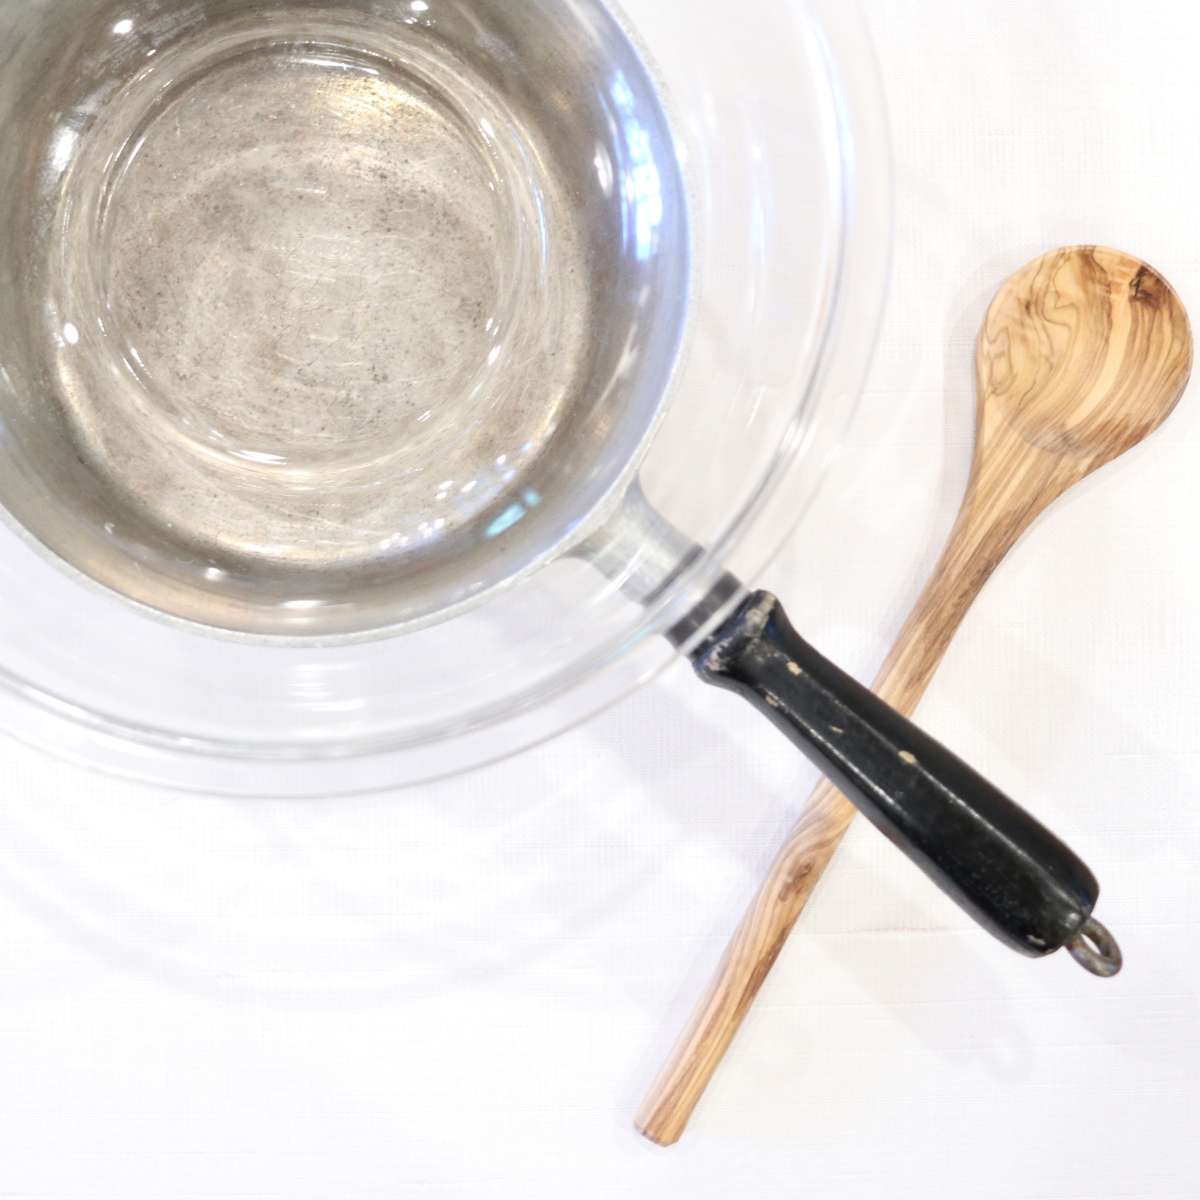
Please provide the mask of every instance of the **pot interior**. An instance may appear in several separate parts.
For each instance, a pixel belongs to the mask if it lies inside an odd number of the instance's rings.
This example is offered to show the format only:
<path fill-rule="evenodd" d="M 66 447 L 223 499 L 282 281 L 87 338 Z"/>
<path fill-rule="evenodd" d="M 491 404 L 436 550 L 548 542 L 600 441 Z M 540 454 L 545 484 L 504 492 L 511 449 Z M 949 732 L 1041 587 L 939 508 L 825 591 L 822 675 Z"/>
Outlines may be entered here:
<path fill-rule="evenodd" d="M 684 190 L 663 108 L 644 62 L 612 15 L 591 0 L 451 0 L 325 4 L 294 0 L 40 0 L 0 11 L 0 33 L 14 51 L 0 75 L 0 154 L 10 186 L 0 199 L 0 503 L 45 548 L 98 583 L 167 615 L 241 634 L 336 637 L 427 622 L 472 602 L 548 557 L 630 476 L 662 402 L 685 324 L 689 266 Z"/>

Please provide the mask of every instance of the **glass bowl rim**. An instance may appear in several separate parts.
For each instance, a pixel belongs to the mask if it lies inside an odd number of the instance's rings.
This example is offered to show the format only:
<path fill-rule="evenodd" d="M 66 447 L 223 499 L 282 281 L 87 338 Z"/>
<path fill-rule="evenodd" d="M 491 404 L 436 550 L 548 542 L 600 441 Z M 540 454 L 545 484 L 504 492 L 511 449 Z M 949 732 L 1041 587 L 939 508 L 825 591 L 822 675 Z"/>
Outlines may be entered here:
<path fill-rule="evenodd" d="M 632 673 L 580 711 L 533 736 L 519 737 L 502 751 L 465 758 L 463 762 L 406 779 L 383 773 L 377 782 L 361 786 L 322 786 L 314 794 L 370 793 L 407 783 L 425 782 L 497 761 L 555 737 L 620 701 L 679 657 L 662 635 L 678 617 L 678 597 L 698 575 L 727 559 L 752 531 L 770 528 L 755 561 L 743 568 L 752 575 L 773 558 L 813 502 L 839 450 L 837 442 L 803 464 L 807 484 L 798 500 L 793 478 L 808 437 L 802 419 L 815 399 L 838 376 L 841 411 L 832 423 L 842 432 L 854 415 L 881 323 L 892 254 L 892 165 L 883 88 L 875 53 L 859 4 L 836 0 L 805 0 L 813 16 L 832 99 L 841 171 L 840 212 L 830 297 L 819 344 L 774 457 L 748 497 L 703 555 L 623 630 L 522 691 L 464 715 L 438 730 L 366 735 L 325 742 L 291 740 L 242 742 L 153 727 L 77 704 L 0 668 L 0 691 L 8 713 L 3 732 L 76 763 L 141 782 L 163 783 L 177 791 L 212 792 L 211 782 L 189 776 L 195 765 L 209 761 L 262 769 L 372 759 L 389 762 L 419 746 L 444 745 L 547 708 L 551 702 L 624 661 L 643 659 Z M 254 795 L 298 795 L 306 790 L 257 781 Z M 134 748 L 136 767 L 116 762 L 104 747 Z M 642 46 L 631 21 L 613 4 L 618 21 Z"/>

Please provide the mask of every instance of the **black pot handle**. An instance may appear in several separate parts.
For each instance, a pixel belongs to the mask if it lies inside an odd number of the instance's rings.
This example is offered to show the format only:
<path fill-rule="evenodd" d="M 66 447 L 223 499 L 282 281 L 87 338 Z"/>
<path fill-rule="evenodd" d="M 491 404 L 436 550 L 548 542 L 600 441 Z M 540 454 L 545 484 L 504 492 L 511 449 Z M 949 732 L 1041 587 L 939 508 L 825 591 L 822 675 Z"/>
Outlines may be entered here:
<path fill-rule="evenodd" d="M 1065 945 L 1081 964 L 1097 975 L 1111 976 L 1121 968 L 1121 955 L 1113 938 L 1091 915 L 1100 889 L 1088 866 L 1048 830 L 952 753 L 814 650 L 793 629 L 776 597 L 761 591 L 749 597 L 732 617 L 690 655 L 703 680 L 738 693 L 760 710 L 832 780 L 861 812 L 981 925 L 1011 947 L 1029 956 L 1047 956 Z M 684 640 L 694 625 L 676 630 L 677 640 Z"/>

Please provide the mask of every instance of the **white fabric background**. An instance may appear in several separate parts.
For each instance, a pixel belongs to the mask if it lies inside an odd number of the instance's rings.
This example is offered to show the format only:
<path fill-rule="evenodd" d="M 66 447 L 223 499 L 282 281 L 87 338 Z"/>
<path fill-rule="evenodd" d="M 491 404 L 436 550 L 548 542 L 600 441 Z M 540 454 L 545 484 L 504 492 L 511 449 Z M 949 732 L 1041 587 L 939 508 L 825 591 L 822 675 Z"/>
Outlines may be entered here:
<path fill-rule="evenodd" d="M 684 1144 L 661 1152 L 634 1136 L 630 1117 L 812 779 L 782 739 L 729 698 L 694 685 L 684 667 L 579 732 L 493 770 L 413 792 L 337 802 L 249 803 L 161 794 L 82 773 L 5 740 L 0 815 L 0 1197 L 28 1199 L 547 1197 L 969 1197 L 973 1200 L 1193 1200 L 1200 1188 L 1196 1143 L 1200 1082 L 1200 563 L 1200 398 L 1192 395 L 1158 438 L 1081 488 L 1037 525 L 978 602 L 921 711 L 924 723 L 1035 808 L 1086 856 L 1105 885 L 1100 913 L 1122 940 L 1129 966 L 1116 982 L 1095 982 L 1064 958 L 1028 963 L 987 939 L 868 829 L 856 828 L 789 946 Z M 971 438 L 971 342 L 988 297 L 1005 275 L 1040 250 L 1075 241 L 1107 242 L 1148 257 L 1200 315 L 1200 14 L 1189 2 L 876 0 L 868 5 L 893 110 L 898 176 L 897 272 L 882 342 L 844 472 L 766 581 L 787 596 L 802 629 L 865 676 L 873 671 L 936 555 L 963 488 Z"/>

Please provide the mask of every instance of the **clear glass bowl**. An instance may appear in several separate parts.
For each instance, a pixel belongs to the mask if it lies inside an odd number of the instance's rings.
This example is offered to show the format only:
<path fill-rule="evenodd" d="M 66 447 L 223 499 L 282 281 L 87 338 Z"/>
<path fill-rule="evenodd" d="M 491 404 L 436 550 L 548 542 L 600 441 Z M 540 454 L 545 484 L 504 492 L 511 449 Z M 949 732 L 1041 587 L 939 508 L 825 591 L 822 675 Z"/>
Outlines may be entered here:
<path fill-rule="evenodd" d="M 229 637 L 186 622 L 163 620 L 55 560 L 15 519 L 0 527 L 0 593 L 7 624 L 0 648 L 0 726 L 17 736 L 99 769 L 187 789 L 257 795 L 324 795 L 417 782 L 488 762 L 551 736 L 615 700 L 662 669 L 674 652 L 663 636 L 695 578 L 720 564 L 752 583 L 816 492 L 856 401 L 875 339 L 890 252 L 890 178 L 884 112 L 872 52 L 856 8 L 839 0 L 751 0 L 733 7 L 715 0 L 625 0 L 619 16 L 655 73 L 687 189 L 692 242 L 692 286 L 683 354 L 675 369 L 671 399 L 640 469 L 640 483 L 654 507 L 706 550 L 707 558 L 647 606 L 631 603 L 612 582 L 586 562 L 562 557 L 445 621 L 399 635 L 314 642 Z M 0 0 L 0 26 L 21 8 L 51 8 L 55 0 Z M 12 288 L 14 264 L 5 263 L 0 287 Z M 434 0 L 419 10 L 436 20 Z"/>

